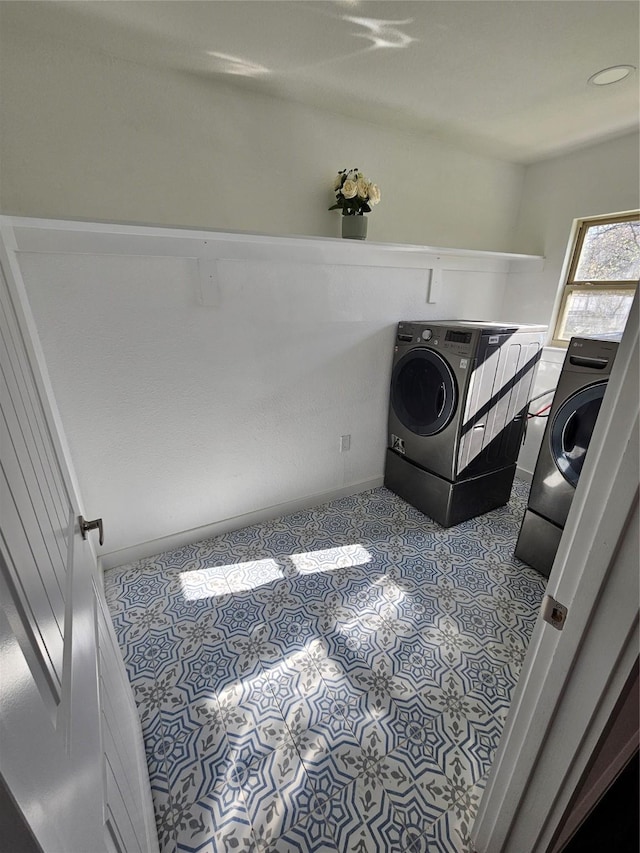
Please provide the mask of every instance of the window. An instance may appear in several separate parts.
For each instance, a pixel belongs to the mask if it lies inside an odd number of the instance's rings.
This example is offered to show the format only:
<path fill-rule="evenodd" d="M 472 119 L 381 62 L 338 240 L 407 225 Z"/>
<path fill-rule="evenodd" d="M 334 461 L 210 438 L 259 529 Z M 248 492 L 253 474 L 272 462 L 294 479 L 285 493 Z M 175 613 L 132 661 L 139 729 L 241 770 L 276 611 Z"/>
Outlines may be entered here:
<path fill-rule="evenodd" d="M 640 276 L 640 213 L 636 213 L 582 221 L 578 230 L 567 281 L 564 287 L 554 335 L 553 344 L 563 346 L 574 336 L 615 337 L 623 332 Z"/>

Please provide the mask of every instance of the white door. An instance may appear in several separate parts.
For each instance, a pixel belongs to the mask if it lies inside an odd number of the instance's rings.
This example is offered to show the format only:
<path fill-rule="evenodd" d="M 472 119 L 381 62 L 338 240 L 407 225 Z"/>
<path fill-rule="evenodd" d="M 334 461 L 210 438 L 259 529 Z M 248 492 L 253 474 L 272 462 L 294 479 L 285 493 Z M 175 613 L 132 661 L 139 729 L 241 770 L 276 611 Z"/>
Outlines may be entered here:
<path fill-rule="evenodd" d="M 38 345 L 30 333 L 30 317 L 14 258 L 0 246 L 0 774 L 26 824 L 45 853 L 125 853 L 158 851 L 139 723 L 106 608 L 93 552 L 80 535 L 76 494 L 38 364 Z"/>
<path fill-rule="evenodd" d="M 617 704 L 637 663 L 639 643 L 639 579 L 638 575 L 640 439 L 640 290 L 635 296 L 574 497 L 549 580 L 547 594 L 569 609 L 561 632 L 538 617 L 472 834 L 477 853 L 545 853 L 552 847 L 564 816 L 616 711 Z"/>

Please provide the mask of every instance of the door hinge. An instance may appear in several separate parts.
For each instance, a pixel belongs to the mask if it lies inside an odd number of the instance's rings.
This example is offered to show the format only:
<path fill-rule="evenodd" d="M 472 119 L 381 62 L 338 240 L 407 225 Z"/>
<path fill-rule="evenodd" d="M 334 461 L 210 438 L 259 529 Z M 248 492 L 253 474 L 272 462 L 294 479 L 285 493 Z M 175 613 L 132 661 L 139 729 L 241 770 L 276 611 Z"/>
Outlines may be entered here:
<path fill-rule="evenodd" d="M 557 601 L 553 597 L 546 595 L 543 600 L 541 610 L 542 618 L 558 630 L 562 630 L 566 620 L 569 609 Z"/>

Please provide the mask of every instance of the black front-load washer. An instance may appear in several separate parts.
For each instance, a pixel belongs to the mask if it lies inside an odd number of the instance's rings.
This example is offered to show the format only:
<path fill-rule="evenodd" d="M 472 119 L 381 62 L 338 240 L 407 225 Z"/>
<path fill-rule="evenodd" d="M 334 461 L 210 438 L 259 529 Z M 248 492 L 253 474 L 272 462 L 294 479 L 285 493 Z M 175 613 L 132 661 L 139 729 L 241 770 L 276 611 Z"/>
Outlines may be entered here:
<path fill-rule="evenodd" d="M 458 399 L 457 383 L 451 367 L 445 358 L 433 350 L 425 347 L 415 348 L 404 354 L 394 366 L 391 383 L 391 407 L 402 424 L 413 433 L 420 436 L 433 436 L 440 432 L 448 425 L 456 411 Z"/>
<path fill-rule="evenodd" d="M 516 546 L 515 556 L 527 563 L 547 577 L 550 573 L 599 413 L 618 346 L 618 342 L 575 337 L 571 339 L 560 375 L 535 468 L 527 507 Z"/>
<path fill-rule="evenodd" d="M 385 485 L 442 525 L 448 527 L 504 504 L 509 499 L 536 364 L 540 357 L 545 327 L 464 321 L 405 321 L 398 324 L 392 366 L 385 475 Z"/>

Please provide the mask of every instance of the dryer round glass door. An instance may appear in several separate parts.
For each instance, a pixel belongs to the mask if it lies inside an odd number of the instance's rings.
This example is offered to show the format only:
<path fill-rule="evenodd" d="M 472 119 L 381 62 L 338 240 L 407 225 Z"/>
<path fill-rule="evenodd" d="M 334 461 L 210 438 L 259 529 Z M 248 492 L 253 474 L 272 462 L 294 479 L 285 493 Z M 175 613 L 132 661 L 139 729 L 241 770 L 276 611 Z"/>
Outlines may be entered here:
<path fill-rule="evenodd" d="M 565 480 L 575 487 L 578 482 L 598 414 L 607 385 L 606 381 L 583 388 L 568 398 L 557 411 L 553 421 L 550 434 L 551 450 L 554 461 Z"/>
<path fill-rule="evenodd" d="M 403 425 L 413 432 L 421 436 L 429 436 L 438 433 L 449 423 L 455 411 L 457 391 L 455 379 L 448 364 L 438 353 L 426 348 L 417 348 L 412 350 L 397 362 L 393 370 L 391 384 L 391 404 L 396 415 Z"/>

